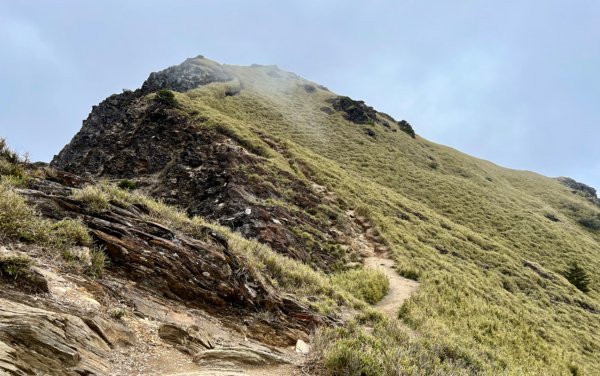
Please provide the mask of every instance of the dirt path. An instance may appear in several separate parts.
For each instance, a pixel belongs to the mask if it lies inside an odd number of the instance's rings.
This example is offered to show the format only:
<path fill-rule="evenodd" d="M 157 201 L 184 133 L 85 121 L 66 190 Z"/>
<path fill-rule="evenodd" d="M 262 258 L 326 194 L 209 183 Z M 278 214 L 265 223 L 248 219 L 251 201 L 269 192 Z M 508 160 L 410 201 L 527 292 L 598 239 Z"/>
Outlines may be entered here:
<path fill-rule="evenodd" d="M 418 282 L 402 277 L 397 272 L 394 268 L 394 262 L 389 255 L 389 249 L 369 220 L 362 216 L 356 215 L 354 211 L 348 211 L 349 217 L 354 219 L 355 222 L 361 230 L 354 242 L 354 247 L 359 248 L 363 258 L 364 266 L 382 271 L 388 279 L 390 284 L 388 293 L 381 301 L 373 306 L 379 310 L 390 318 L 397 318 L 398 311 L 406 299 L 416 292 L 419 286 Z"/>
<path fill-rule="evenodd" d="M 376 255 L 364 259 L 365 266 L 381 270 L 386 276 L 390 283 L 389 292 L 381 301 L 373 306 L 389 317 L 397 318 L 398 312 L 404 301 L 417 291 L 419 283 L 415 281 L 399 276 L 393 267 L 394 263 L 391 259 Z"/>

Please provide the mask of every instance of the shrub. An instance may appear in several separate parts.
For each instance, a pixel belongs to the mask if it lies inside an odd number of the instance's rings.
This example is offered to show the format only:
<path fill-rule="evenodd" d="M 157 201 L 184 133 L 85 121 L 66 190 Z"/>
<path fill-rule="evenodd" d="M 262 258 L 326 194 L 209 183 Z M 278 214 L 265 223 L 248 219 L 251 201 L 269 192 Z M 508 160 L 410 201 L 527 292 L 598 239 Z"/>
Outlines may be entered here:
<path fill-rule="evenodd" d="M 116 320 L 120 320 L 124 318 L 127 314 L 127 310 L 124 308 L 120 307 L 116 307 L 114 308 L 113 308 L 108 312 L 109 316 Z"/>
<path fill-rule="evenodd" d="M 398 122 L 398 126 L 400 130 L 406 133 L 412 137 L 413 139 L 416 136 L 414 131 L 410 123 L 405 120 L 402 120 Z"/>
<path fill-rule="evenodd" d="M 579 219 L 578 222 L 581 225 L 591 230 L 595 231 L 600 230 L 600 215 L 596 215 L 591 217 Z"/>
<path fill-rule="evenodd" d="M 311 341 L 313 345 L 312 364 L 322 369 L 318 373 L 326 375 L 347 375 L 351 376 L 374 375 L 383 375 L 384 371 L 382 363 L 383 358 L 381 353 L 377 352 L 379 345 L 378 341 L 360 328 L 351 323 L 348 328 L 334 328 L 318 331 Z"/>
<path fill-rule="evenodd" d="M 455 344 L 452 338 L 435 338 L 420 336 L 412 338 L 404 326 L 395 320 L 383 320 L 375 325 L 372 330 L 366 330 L 352 322 L 345 327 L 318 329 L 311 340 L 312 349 L 308 363 L 314 373 L 331 376 L 338 375 L 356 376 L 393 375 L 463 375 L 500 374 L 489 372 L 485 363 L 479 362 L 472 353 L 462 351 L 459 345 Z"/>
<path fill-rule="evenodd" d="M 383 273 L 377 270 L 369 268 L 364 268 L 362 269 L 357 269 L 349 270 L 335 274 L 331 277 L 333 284 L 347 291 L 354 296 L 367 302 L 367 303 L 374 304 L 383 298 L 389 289 L 389 281 Z"/>
<path fill-rule="evenodd" d="M 137 183 L 134 181 L 128 179 L 124 179 L 120 181 L 119 182 L 117 186 L 122 189 L 129 190 L 135 190 L 137 187 Z"/>
<path fill-rule="evenodd" d="M 581 291 L 585 293 L 589 292 L 589 286 L 590 280 L 588 275 L 586 271 L 581 267 L 579 265 L 576 261 L 572 261 L 567 269 L 564 274 L 565 278 L 572 284 Z"/>
<path fill-rule="evenodd" d="M 24 255 L 20 255 L 9 254 L 5 255 L 0 255 L 0 276 L 7 277 L 15 279 L 24 274 L 28 273 L 29 270 L 32 264 L 32 259 Z"/>
<path fill-rule="evenodd" d="M 174 107 L 177 105 L 177 101 L 173 92 L 169 90 L 164 89 L 159 91 L 158 91 L 154 99 L 157 102 L 166 106 L 170 107 Z"/>

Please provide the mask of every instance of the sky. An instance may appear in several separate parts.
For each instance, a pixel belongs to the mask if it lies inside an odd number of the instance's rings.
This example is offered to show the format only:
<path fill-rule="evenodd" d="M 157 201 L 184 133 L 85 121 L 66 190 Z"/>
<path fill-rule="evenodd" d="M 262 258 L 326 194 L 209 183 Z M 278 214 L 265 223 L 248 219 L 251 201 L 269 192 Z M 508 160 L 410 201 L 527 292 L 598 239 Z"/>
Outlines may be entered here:
<path fill-rule="evenodd" d="M 569 176 L 600 189 L 600 2 L 595 0 L 411 1 L 364 0 L 242 1 L 227 0 L 113 1 L 26 1 L 0 0 L 0 133 L 18 152 L 28 152 L 32 160 L 49 161 L 77 132 L 93 106 L 111 94 L 140 87 L 149 74 L 200 54 L 224 64 L 273 64 L 321 84 L 338 93 L 366 101 L 376 109 L 410 122 L 420 136 L 507 167 L 530 170 L 549 176 Z"/>

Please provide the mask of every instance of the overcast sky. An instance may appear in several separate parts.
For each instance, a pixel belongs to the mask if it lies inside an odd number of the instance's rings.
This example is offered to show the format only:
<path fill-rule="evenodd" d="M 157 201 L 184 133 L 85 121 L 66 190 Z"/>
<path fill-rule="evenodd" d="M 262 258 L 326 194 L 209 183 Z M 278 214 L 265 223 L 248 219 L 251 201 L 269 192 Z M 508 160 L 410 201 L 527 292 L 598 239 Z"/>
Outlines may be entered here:
<path fill-rule="evenodd" d="M 324 85 L 338 93 L 361 99 L 379 110 L 410 121 L 419 135 L 507 167 L 532 170 L 551 176 L 570 176 L 600 189 L 600 0 L 486 1 L 347 1 L 216 1 L 28 1 L 0 0 L 0 133 L 20 152 L 28 151 L 34 160 L 49 161 L 76 133 L 93 105 L 124 88 L 138 88 L 149 73 L 200 54 L 226 64 L 274 64 Z"/>

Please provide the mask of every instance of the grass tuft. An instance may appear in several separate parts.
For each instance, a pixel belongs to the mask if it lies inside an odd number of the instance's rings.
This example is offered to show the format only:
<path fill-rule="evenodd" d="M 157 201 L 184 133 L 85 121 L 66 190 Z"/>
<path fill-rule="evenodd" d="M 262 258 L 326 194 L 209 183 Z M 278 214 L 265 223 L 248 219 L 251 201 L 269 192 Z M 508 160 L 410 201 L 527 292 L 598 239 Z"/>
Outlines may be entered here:
<path fill-rule="evenodd" d="M 33 264 L 33 260 L 29 257 L 25 255 L 7 254 L 0 254 L 0 276 L 2 277 L 16 279 L 20 276 L 28 273 L 30 269 Z"/>
<path fill-rule="evenodd" d="M 370 304 L 373 304 L 381 300 L 387 293 L 389 289 L 389 280 L 381 271 L 369 268 L 355 269 L 340 272 L 335 274 L 331 277 L 333 284 L 348 292 L 357 298 L 361 299 Z"/>

